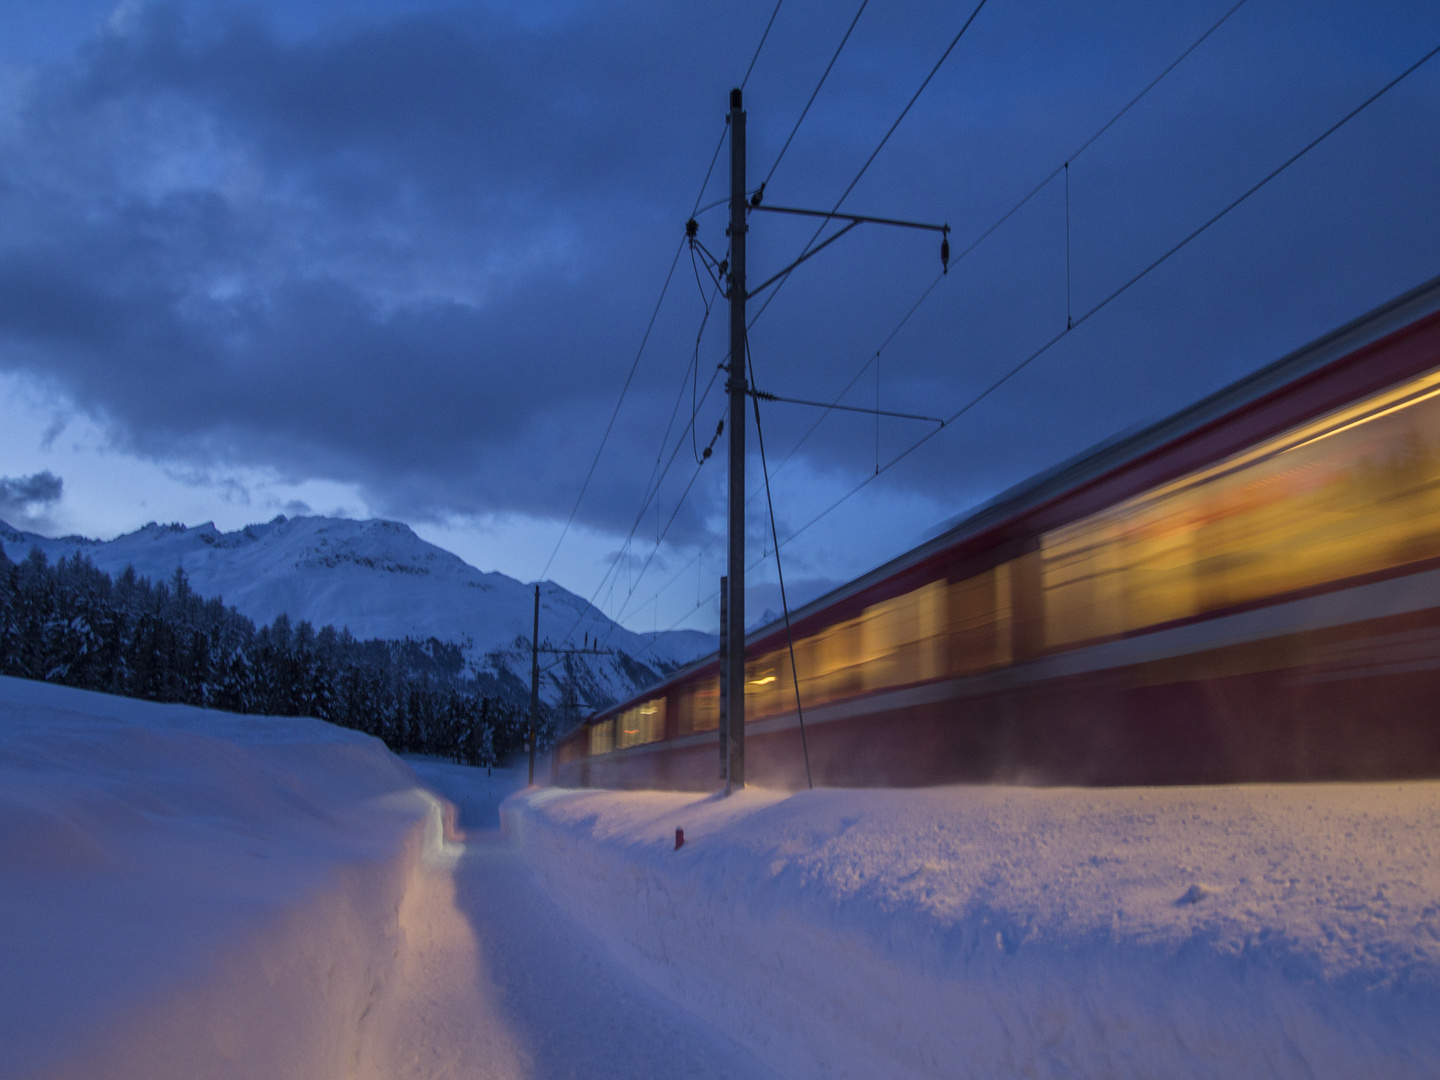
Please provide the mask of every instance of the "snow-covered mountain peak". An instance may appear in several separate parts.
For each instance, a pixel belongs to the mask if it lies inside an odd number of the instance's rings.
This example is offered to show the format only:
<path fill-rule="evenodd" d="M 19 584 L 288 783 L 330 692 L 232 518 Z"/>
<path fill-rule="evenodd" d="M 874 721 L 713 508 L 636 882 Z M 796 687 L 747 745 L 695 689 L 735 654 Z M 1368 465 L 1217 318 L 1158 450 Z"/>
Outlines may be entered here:
<path fill-rule="evenodd" d="M 0 522 L 0 543 L 16 562 L 37 547 L 53 561 L 79 552 L 113 576 L 131 565 L 141 575 L 164 581 L 182 567 L 197 594 L 219 596 L 258 623 L 269 623 L 279 615 L 347 628 L 358 638 L 436 638 L 461 644 L 473 664 L 505 667 L 528 683 L 528 642 L 532 632 L 534 587 L 497 572 L 484 572 L 425 540 L 404 523 L 375 519 L 362 521 L 319 516 L 281 517 L 224 533 L 210 521 L 193 527 L 154 523 L 105 543 L 80 537 L 50 538 L 17 531 Z M 590 697 L 624 697 L 636 690 L 632 660 L 659 671 L 713 650 L 715 638 L 693 631 L 643 636 L 623 629 L 581 598 L 548 580 L 541 587 L 541 641 L 602 641 L 618 655 L 577 659 L 578 677 L 590 681 Z M 561 692 L 552 681 L 545 697 L 555 700 Z"/>

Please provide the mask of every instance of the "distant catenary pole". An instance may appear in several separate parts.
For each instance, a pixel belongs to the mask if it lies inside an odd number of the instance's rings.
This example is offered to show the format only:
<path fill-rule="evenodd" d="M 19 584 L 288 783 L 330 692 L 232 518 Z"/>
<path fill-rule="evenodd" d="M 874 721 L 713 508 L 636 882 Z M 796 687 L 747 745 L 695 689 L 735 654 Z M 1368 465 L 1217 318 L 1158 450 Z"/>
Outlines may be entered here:
<path fill-rule="evenodd" d="M 538 631 L 540 604 L 540 586 L 538 582 L 535 586 L 534 603 L 534 617 L 532 639 L 532 667 L 529 736 L 529 775 L 528 782 L 530 786 L 534 786 L 534 777 L 539 701 Z"/>

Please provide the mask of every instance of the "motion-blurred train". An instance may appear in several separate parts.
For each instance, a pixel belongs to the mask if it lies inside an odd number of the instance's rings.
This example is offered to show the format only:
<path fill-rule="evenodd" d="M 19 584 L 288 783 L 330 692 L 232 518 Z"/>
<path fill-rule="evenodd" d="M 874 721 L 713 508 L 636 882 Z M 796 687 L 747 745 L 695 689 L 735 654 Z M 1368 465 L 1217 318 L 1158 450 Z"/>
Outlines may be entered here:
<path fill-rule="evenodd" d="M 1435 280 L 1158 424 L 1040 475 L 977 509 L 943 535 L 793 613 L 792 626 L 810 768 L 816 785 L 908 785 L 985 781 L 1085 785 L 1162 784 L 1440 776 L 1440 279 Z M 711 790 L 718 784 L 719 661 L 712 655 L 635 699 L 592 717 L 559 741 L 551 776 L 560 785 Z M 749 782 L 776 787 L 804 786 L 806 773 L 783 623 L 748 635 L 745 660 L 746 759 Z"/>

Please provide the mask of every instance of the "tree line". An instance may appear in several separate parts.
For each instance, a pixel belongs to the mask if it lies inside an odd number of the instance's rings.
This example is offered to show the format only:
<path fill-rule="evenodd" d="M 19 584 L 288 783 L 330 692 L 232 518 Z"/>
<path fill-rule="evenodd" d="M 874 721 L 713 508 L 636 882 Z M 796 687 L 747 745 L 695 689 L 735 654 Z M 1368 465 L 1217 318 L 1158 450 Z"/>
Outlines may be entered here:
<path fill-rule="evenodd" d="M 249 714 L 314 717 L 380 737 L 392 751 L 432 754 L 475 765 L 498 765 L 524 750 L 529 726 L 528 691 L 511 673 L 470 670 L 459 645 L 434 639 L 358 640 L 347 631 L 290 621 L 284 614 L 262 627 L 218 599 L 198 596 L 179 567 L 169 581 L 152 582 L 129 567 L 113 579 L 79 553 L 52 564 L 37 547 L 17 564 L 0 548 L 0 673 L 160 702 L 174 702 Z M 551 711 L 541 706 L 539 747 L 547 747 L 553 736 Z"/>

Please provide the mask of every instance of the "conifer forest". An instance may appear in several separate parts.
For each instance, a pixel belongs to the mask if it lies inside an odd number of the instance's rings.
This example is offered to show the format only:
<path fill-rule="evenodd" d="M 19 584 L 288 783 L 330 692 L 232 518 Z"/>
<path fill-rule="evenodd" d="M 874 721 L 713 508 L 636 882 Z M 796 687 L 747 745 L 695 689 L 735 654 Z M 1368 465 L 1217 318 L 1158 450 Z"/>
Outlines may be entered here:
<path fill-rule="evenodd" d="M 0 674 L 161 702 L 181 703 L 247 714 L 310 716 L 377 736 L 393 751 L 435 755 L 474 765 L 498 765 L 524 750 L 529 725 L 528 690 L 509 672 L 474 671 L 457 644 L 435 640 L 357 640 L 347 630 L 293 623 L 283 614 L 263 627 L 217 598 L 203 598 L 192 590 L 181 568 L 167 581 L 153 582 L 128 568 L 114 579 L 80 555 L 52 563 L 37 549 L 17 564 L 0 549 Z M 554 714 L 541 704 L 538 746 L 545 747 L 553 737 Z"/>

